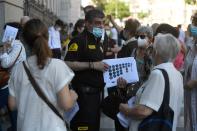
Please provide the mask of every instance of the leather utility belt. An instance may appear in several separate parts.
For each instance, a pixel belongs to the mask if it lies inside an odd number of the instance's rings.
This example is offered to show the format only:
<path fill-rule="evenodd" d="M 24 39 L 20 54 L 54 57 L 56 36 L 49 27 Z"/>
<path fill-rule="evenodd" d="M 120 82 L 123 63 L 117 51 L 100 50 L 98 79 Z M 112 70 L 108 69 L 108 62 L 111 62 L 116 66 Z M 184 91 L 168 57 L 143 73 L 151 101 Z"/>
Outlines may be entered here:
<path fill-rule="evenodd" d="M 82 86 L 78 87 L 79 92 L 86 93 L 100 93 L 101 91 L 101 89 L 93 87 L 81 85 Z"/>

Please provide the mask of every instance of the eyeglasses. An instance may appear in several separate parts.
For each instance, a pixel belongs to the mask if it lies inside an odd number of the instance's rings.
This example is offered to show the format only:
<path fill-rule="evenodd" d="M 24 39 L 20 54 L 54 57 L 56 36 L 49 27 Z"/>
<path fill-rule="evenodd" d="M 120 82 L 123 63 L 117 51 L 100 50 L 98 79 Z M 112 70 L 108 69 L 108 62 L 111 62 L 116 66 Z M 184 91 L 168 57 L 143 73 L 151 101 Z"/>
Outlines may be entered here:
<path fill-rule="evenodd" d="M 145 39 L 146 37 L 146 35 L 136 35 L 135 37 L 137 40 L 140 36 L 141 39 Z"/>

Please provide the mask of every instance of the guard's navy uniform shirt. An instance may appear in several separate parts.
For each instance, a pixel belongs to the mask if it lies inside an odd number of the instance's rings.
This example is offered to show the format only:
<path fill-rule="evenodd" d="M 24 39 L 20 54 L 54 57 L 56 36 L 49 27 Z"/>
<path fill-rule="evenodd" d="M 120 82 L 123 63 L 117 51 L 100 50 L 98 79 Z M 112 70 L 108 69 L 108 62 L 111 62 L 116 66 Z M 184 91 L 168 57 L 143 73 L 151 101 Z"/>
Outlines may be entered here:
<path fill-rule="evenodd" d="M 81 34 L 76 37 L 72 39 L 68 46 L 68 50 L 67 54 L 65 58 L 65 61 L 70 61 L 89 62 L 93 62 L 102 61 L 104 57 L 103 45 L 104 44 L 100 43 L 100 39 L 98 39 L 91 33 L 85 29 Z M 79 71 L 75 71 L 75 76 L 72 82 L 73 85 L 86 85 L 97 88 L 104 87 L 103 72 L 92 69 L 87 69 L 85 70 Z"/>

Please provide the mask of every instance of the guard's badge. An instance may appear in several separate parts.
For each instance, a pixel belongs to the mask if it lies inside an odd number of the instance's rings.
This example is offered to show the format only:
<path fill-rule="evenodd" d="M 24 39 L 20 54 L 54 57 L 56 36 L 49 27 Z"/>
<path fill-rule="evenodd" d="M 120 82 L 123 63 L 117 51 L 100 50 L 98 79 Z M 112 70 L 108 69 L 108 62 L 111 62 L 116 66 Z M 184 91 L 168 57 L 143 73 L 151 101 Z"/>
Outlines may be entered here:
<path fill-rule="evenodd" d="M 79 128 L 78 126 L 78 131 L 87 131 L 88 130 L 88 126 L 80 126 Z"/>
<path fill-rule="evenodd" d="M 72 43 L 74 44 L 71 44 L 68 50 L 69 51 L 77 51 L 78 49 L 78 47 L 77 43 Z"/>
<path fill-rule="evenodd" d="M 88 48 L 91 49 L 96 49 L 96 46 L 94 45 L 88 45 Z"/>

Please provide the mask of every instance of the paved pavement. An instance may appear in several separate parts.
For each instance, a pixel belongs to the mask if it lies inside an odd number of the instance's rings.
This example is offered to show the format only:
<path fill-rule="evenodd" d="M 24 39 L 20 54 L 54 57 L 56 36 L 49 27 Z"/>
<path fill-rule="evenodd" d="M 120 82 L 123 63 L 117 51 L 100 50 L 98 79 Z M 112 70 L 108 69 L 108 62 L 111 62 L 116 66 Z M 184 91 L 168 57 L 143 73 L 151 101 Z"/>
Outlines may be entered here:
<path fill-rule="evenodd" d="M 101 127 L 100 131 L 115 131 L 114 124 L 113 120 L 109 118 L 103 114 L 101 116 Z M 177 131 L 184 131 L 183 127 L 184 121 L 183 116 L 181 116 L 178 123 Z M 3 126 L 2 129 L 3 127 L 3 131 L 6 131 L 7 127 L 9 127 L 10 124 L 8 123 L 6 119 L 2 120 L 4 121 L 1 120 L 1 122 Z"/>
<path fill-rule="evenodd" d="M 113 120 L 103 114 L 101 116 L 101 127 L 100 131 L 115 131 L 114 124 Z M 177 130 L 178 131 L 184 131 L 184 124 L 183 109 L 183 104 L 182 106 L 181 115 L 178 121 Z M 8 118 L 4 118 L 3 121 L 1 116 L 0 122 L 3 126 L 2 129 L 3 127 L 3 131 L 7 131 L 6 130 L 10 125 L 8 121 Z"/>

